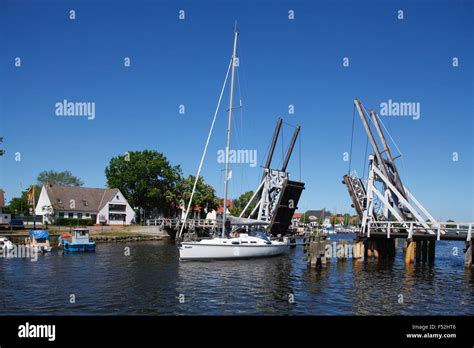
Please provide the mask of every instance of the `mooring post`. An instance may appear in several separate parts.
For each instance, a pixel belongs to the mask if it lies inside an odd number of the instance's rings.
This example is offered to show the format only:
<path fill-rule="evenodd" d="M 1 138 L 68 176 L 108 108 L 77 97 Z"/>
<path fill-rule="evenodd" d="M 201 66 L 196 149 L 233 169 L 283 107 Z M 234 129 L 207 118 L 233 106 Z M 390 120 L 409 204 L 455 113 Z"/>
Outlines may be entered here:
<path fill-rule="evenodd" d="M 473 249 L 472 240 L 466 242 L 466 250 L 467 248 L 465 255 L 465 265 L 466 267 L 470 267 L 472 266 L 473 254 Z"/>
<path fill-rule="evenodd" d="M 320 256 L 321 264 L 324 265 L 326 264 L 328 260 L 326 257 L 326 241 L 324 240 L 320 237 L 319 239 L 320 249 Z"/>
<path fill-rule="evenodd" d="M 309 255 L 310 265 L 312 268 L 316 267 L 317 263 L 317 254 L 318 250 L 317 249 L 318 247 L 316 243 L 315 242 L 311 242 L 309 245 Z"/>
<path fill-rule="evenodd" d="M 296 246 L 296 234 L 294 234 L 290 236 L 290 248 L 295 248 Z"/>
<path fill-rule="evenodd" d="M 354 258 L 359 261 L 363 261 L 364 259 L 364 242 L 360 240 L 359 240 L 355 242 L 355 253 Z"/>
<path fill-rule="evenodd" d="M 319 237 L 310 243 L 308 247 L 308 262 L 309 266 L 314 268 L 315 267 L 319 265 L 326 264 L 327 260 L 325 254 L 326 241 L 324 240 L 320 237 Z"/>

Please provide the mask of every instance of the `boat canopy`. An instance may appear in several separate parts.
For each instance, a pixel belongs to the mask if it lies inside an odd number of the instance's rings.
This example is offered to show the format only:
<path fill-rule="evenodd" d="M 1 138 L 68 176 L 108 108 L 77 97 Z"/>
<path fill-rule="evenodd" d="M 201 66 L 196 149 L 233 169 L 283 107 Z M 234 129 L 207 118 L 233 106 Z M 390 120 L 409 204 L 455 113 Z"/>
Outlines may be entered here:
<path fill-rule="evenodd" d="M 270 241 L 267 235 L 262 231 L 255 230 L 257 231 L 251 231 L 247 234 L 250 236 L 256 237 L 262 239 L 266 241 Z"/>
<path fill-rule="evenodd" d="M 49 239 L 49 235 L 47 231 L 43 230 L 30 230 L 29 235 L 34 237 L 35 240 L 44 239 Z"/>

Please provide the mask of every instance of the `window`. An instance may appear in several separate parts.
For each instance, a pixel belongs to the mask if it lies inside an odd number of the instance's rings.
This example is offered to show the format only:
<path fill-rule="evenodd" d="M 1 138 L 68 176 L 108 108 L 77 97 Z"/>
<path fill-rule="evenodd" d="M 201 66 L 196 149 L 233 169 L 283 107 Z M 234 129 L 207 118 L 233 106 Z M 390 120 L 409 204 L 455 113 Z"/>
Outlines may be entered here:
<path fill-rule="evenodd" d="M 90 217 L 90 213 L 86 213 L 85 215 L 88 219 Z"/>
<path fill-rule="evenodd" d="M 109 221 L 125 221 L 125 219 L 126 215 L 124 214 L 118 214 L 110 213 L 109 216 Z"/>
<path fill-rule="evenodd" d="M 59 212 L 59 218 L 64 218 L 64 214 L 65 216 L 64 212 Z"/>
<path fill-rule="evenodd" d="M 57 202 L 58 204 L 62 204 L 62 202 L 60 198 L 57 198 Z"/>
<path fill-rule="evenodd" d="M 84 206 L 88 206 L 88 202 L 85 200 L 83 200 L 83 204 Z"/>
<path fill-rule="evenodd" d="M 77 216 L 78 219 L 82 219 L 82 213 L 78 213 Z"/>
<path fill-rule="evenodd" d="M 125 212 L 126 210 L 126 206 L 123 204 L 109 204 L 109 211 L 118 212 Z"/>
<path fill-rule="evenodd" d="M 119 200 L 120 200 L 120 196 L 118 195 L 116 195 L 116 199 Z"/>
<path fill-rule="evenodd" d="M 71 218 L 73 218 L 74 213 L 73 215 L 73 213 L 68 213 L 68 217 Z"/>

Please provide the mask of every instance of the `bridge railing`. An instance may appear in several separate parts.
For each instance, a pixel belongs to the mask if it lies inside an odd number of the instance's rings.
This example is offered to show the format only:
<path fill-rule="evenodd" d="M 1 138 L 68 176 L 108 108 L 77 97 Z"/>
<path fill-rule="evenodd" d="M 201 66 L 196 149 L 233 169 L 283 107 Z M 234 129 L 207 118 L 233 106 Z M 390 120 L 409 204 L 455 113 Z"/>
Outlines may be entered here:
<path fill-rule="evenodd" d="M 146 219 L 146 226 L 157 226 L 162 227 L 177 228 L 181 226 L 183 222 L 180 218 L 155 218 L 153 219 Z M 186 227 L 193 227 L 212 228 L 221 224 L 215 220 L 205 219 L 186 219 Z"/>
<path fill-rule="evenodd" d="M 412 238 L 413 234 L 435 234 L 439 241 L 442 235 L 453 233 L 459 235 L 466 235 L 466 241 L 471 241 L 474 226 L 474 222 L 426 222 L 427 228 L 415 221 L 405 221 L 401 222 L 397 221 L 369 221 L 367 224 L 367 237 L 370 237 L 370 233 L 375 231 L 379 232 L 381 231 L 387 234 L 387 238 L 390 238 L 390 233 L 402 229 L 408 231 L 408 238 Z"/>

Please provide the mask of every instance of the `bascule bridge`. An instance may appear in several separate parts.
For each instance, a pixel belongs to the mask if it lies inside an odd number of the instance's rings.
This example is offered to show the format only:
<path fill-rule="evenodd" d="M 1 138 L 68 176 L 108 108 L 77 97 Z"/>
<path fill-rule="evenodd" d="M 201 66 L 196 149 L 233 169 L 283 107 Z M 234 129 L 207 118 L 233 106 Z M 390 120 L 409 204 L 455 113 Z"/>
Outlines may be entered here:
<path fill-rule="evenodd" d="M 407 240 L 405 263 L 424 262 L 432 262 L 435 258 L 436 242 L 440 240 L 464 240 L 466 244 L 465 264 L 471 267 L 473 258 L 472 231 L 474 223 L 470 222 L 441 222 L 436 220 L 403 183 L 395 162 L 401 155 L 394 156 L 387 140 L 386 133 L 390 136 L 376 112 L 372 109 L 369 113 L 357 98 L 354 103 L 370 142 L 373 152 L 368 158 L 368 178 L 365 180 L 350 172 L 343 177 L 343 182 L 347 187 L 353 206 L 361 221 L 358 243 L 364 245 L 364 256 L 391 257 L 395 256 L 395 239 L 399 238 Z"/>

